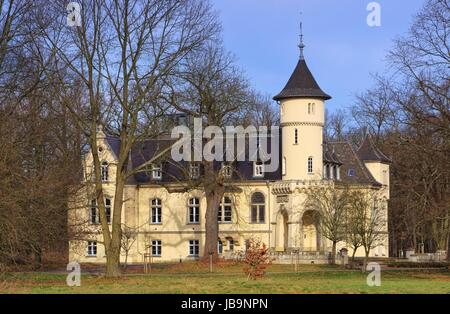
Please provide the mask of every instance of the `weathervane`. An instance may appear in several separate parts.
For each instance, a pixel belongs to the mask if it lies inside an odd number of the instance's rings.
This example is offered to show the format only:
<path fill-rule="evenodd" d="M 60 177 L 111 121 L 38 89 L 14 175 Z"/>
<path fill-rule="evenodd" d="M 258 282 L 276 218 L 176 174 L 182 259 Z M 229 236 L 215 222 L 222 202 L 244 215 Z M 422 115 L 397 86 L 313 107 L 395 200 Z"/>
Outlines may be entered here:
<path fill-rule="evenodd" d="M 298 48 L 299 46 L 300 52 L 300 60 L 304 60 L 304 50 L 305 46 L 303 40 L 303 34 L 302 19 L 300 19 L 300 42 Z M 300 12 L 300 17 L 302 14 L 302 12 Z"/>

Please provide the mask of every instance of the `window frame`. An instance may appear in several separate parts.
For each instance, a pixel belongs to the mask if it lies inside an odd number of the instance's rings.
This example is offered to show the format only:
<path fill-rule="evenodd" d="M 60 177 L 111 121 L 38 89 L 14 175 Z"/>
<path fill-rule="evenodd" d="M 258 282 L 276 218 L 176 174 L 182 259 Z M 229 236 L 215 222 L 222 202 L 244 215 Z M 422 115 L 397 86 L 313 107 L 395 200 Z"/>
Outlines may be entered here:
<path fill-rule="evenodd" d="M 193 257 L 198 257 L 200 254 L 200 247 L 199 240 L 195 239 L 191 239 L 190 241 L 189 239 L 189 245 L 188 256 Z"/>
<path fill-rule="evenodd" d="M 256 191 L 251 195 L 250 214 L 250 223 L 253 224 L 262 224 L 266 223 L 266 197 L 263 192 Z M 254 201 L 253 197 L 254 198 L 255 194 L 261 194 L 264 199 L 263 201 Z"/>
<path fill-rule="evenodd" d="M 193 179 L 199 179 L 200 177 L 200 164 L 196 163 L 191 163 L 190 166 L 190 178 Z"/>
<path fill-rule="evenodd" d="M 187 224 L 200 224 L 200 198 L 196 197 L 191 197 L 188 199 Z M 194 217 L 193 221 L 190 217 Z"/>
<path fill-rule="evenodd" d="M 265 173 L 264 170 L 264 163 L 260 161 L 254 161 L 253 164 L 253 177 L 258 178 L 263 178 Z"/>
<path fill-rule="evenodd" d="M 162 200 L 159 198 L 152 198 L 150 201 L 150 224 L 155 225 L 162 224 Z"/>
<path fill-rule="evenodd" d="M 107 161 L 103 161 L 101 164 L 101 181 L 104 182 L 108 182 L 109 180 L 109 163 Z"/>
<path fill-rule="evenodd" d="M 152 163 L 151 166 L 151 176 L 153 180 L 158 180 L 158 181 L 162 180 L 162 163 Z"/>
<path fill-rule="evenodd" d="M 87 257 L 97 257 L 98 250 L 97 241 L 87 241 Z"/>
<path fill-rule="evenodd" d="M 162 255 L 162 241 L 157 239 L 151 241 L 151 252 L 153 257 L 161 257 Z"/>
<path fill-rule="evenodd" d="M 89 224 L 92 225 L 100 225 L 101 221 L 99 209 L 96 199 L 92 199 L 91 202 L 89 209 Z M 105 214 L 107 219 L 107 224 L 109 225 L 111 224 L 112 212 L 112 198 L 106 196 L 104 199 L 105 210 Z M 95 214 L 95 218 L 93 221 L 93 214 Z"/>
<path fill-rule="evenodd" d="M 308 175 L 313 174 L 313 157 L 311 156 L 309 156 L 307 162 L 307 173 L 310 174 Z"/>
<path fill-rule="evenodd" d="M 233 172 L 232 165 L 228 163 L 223 162 L 221 166 L 221 170 L 223 174 L 224 177 L 229 179 L 232 178 Z"/>
<path fill-rule="evenodd" d="M 227 195 L 225 195 L 222 199 L 219 205 L 218 212 L 218 223 L 223 223 L 228 224 L 232 223 L 232 219 L 233 215 L 232 216 L 233 208 L 233 202 L 231 197 Z M 229 220 L 226 219 L 229 218 Z"/>

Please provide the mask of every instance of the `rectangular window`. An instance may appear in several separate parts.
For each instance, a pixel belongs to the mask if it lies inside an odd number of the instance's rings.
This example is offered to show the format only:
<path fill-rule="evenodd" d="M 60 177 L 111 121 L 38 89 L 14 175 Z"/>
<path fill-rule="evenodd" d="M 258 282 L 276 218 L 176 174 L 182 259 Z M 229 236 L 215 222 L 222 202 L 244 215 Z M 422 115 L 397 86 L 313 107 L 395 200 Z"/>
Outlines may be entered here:
<path fill-rule="evenodd" d="M 314 158 L 310 157 L 308 159 L 307 169 L 309 174 L 313 173 L 313 159 Z"/>
<path fill-rule="evenodd" d="M 97 242 L 95 241 L 88 241 L 87 246 L 87 254 L 88 256 L 93 257 L 97 256 Z"/>
<path fill-rule="evenodd" d="M 222 200 L 221 204 L 219 205 L 218 212 L 218 222 L 223 222 L 227 223 L 228 222 L 232 222 L 232 202 L 230 197 L 229 196 L 225 196 Z"/>
<path fill-rule="evenodd" d="M 189 240 L 189 255 L 192 256 L 199 256 L 199 240 Z"/>
<path fill-rule="evenodd" d="M 190 175 L 192 179 L 198 179 L 200 176 L 200 165 L 198 164 L 191 164 L 190 167 Z"/>
<path fill-rule="evenodd" d="M 228 164 L 224 163 L 222 165 L 222 172 L 224 176 L 224 177 L 229 178 L 233 177 L 232 176 L 232 166 Z"/>
<path fill-rule="evenodd" d="M 282 164 L 282 175 L 285 176 L 286 174 L 287 166 L 287 162 L 286 157 L 283 157 Z"/>
<path fill-rule="evenodd" d="M 109 225 L 111 222 L 111 208 L 112 204 L 111 203 L 111 199 L 107 198 L 105 200 L 105 206 L 106 220 Z"/>
<path fill-rule="evenodd" d="M 89 220 L 90 224 L 99 224 L 99 219 L 97 203 L 95 199 L 91 201 L 91 206 L 89 212 Z"/>
<path fill-rule="evenodd" d="M 251 222 L 253 223 L 257 223 L 258 219 L 257 216 L 258 218 L 258 205 L 253 205 L 251 208 Z"/>
<path fill-rule="evenodd" d="M 106 162 L 102 162 L 101 167 L 101 178 L 102 182 L 107 182 L 109 177 L 109 172 L 108 163 Z"/>
<path fill-rule="evenodd" d="M 254 177 L 264 177 L 264 164 L 261 162 L 254 162 Z"/>
<path fill-rule="evenodd" d="M 197 223 L 201 222 L 199 220 L 200 214 L 199 216 L 200 208 L 200 202 L 198 198 L 191 198 L 189 199 L 188 212 L 188 223 Z"/>
<path fill-rule="evenodd" d="M 151 223 L 154 224 L 161 224 L 162 222 L 162 209 L 161 200 L 159 199 L 152 199 L 151 202 Z"/>
<path fill-rule="evenodd" d="M 297 145 L 298 143 L 298 129 L 295 129 L 294 132 L 294 144 Z"/>
<path fill-rule="evenodd" d="M 162 254 L 162 241 L 160 240 L 152 240 L 152 255 L 155 256 L 161 256 Z"/>
<path fill-rule="evenodd" d="M 228 239 L 228 245 L 229 251 L 234 251 L 234 240 L 232 239 Z"/>
<path fill-rule="evenodd" d="M 152 179 L 157 180 L 161 180 L 162 178 L 162 164 L 152 164 Z"/>

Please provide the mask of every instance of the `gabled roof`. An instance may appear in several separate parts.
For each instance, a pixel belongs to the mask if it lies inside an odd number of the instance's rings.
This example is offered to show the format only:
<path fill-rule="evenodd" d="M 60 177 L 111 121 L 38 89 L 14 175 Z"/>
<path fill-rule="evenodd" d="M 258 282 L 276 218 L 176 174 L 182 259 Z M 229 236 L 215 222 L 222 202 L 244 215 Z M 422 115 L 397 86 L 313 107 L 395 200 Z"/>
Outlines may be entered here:
<path fill-rule="evenodd" d="M 340 165 L 341 169 L 341 182 L 351 184 L 366 184 L 374 186 L 382 185 L 374 179 L 370 172 L 365 166 L 362 160 L 348 142 L 328 142 L 324 143 L 323 156 L 324 162 Z M 127 184 L 141 184 L 150 183 L 159 184 L 181 182 L 188 180 L 186 176 L 189 163 L 185 162 L 174 162 L 170 157 L 170 153 L 161 158 L 163 165 L 163 173 L 162 180 L 153 180 L 150 176 L 150 172 L 142 172 L 136 173 L 133 177 L 128 180 Z M 174 139 L 164 138 L 158 138 L 138 142 L 133 147 L 130 153 L 130 167 L 134 169 L 151 159 L 157 155 L 174 142 Z M 235 172 L 233 174 L 232 180 L 237 181 L 277 181 L 282 179 L 281 170 L 281 165 L 276 172 L 265 173 L 263 178 L 257 178 L 253 176 L 253 161 L 240 161 L 234 163 Z M 106 140 L 116 155 L 119 155 L 120 145 L 120 139 L 112 136 L 106 136 Z M 221 162 L 213 163 L 218 170 L 221 166 Z M 271 151 L 271 141 L 268 141 L 268 150 Z M 279 143 L 280 147 L 280 163 L 281 161 L 281 143 Z M 352 175 L 348 174 L 351 169 Z"/>
<path fill-rule="evenodd" d="M 343 162 L 341 166 L 341 175 L 340 175 L 342 183 L 355 184 L 366 184 L 374 186 L 380 186 L 381 184 L 371 175 L 370 171 L 366 168 L 364 164 L 358 157 L 356 153 L 349 142 L 330 142 L 325 144 L 329 150 L 333 150 L 337 158 Z"/>
<path fill-rule="evenodd" d="M 360 146 L 357 151 L 358 157 L 363 161 L 375 161 L 387 163 L 391 163 L 392 162 L 390 158 L 389 158 L 376 147 L 373 142 L 370 135 L 367 132 Z"/>
<path fill-rule="evenodd" d="M 296 67 L 293 72 L 289 80 L 283 90 L 277 95 L 273 99 L 277 101 L 284 99 L 291 98 L 317 98 L 325 100 L 331 99 L 331 96 L 322 91 L 322 90 L 317 83 L 309 69 L 304 59 L 301 58 L 298 62 Z"/>

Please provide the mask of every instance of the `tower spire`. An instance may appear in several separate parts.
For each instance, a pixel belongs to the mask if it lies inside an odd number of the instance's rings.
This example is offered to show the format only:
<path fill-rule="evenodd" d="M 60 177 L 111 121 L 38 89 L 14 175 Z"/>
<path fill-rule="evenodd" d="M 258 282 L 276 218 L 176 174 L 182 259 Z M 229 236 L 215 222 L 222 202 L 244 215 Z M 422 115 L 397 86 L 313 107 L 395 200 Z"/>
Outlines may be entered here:
<path fill-rule="evenodd" d="M 304 51 L 305 45 L 303 41 L 303 32 L 302 21 L 300 21 L 300 42 L 298 46 L 300 50 L 300 60 L 304 60 Z M 302 14 L 301 12 L 300 14 Z"/>

